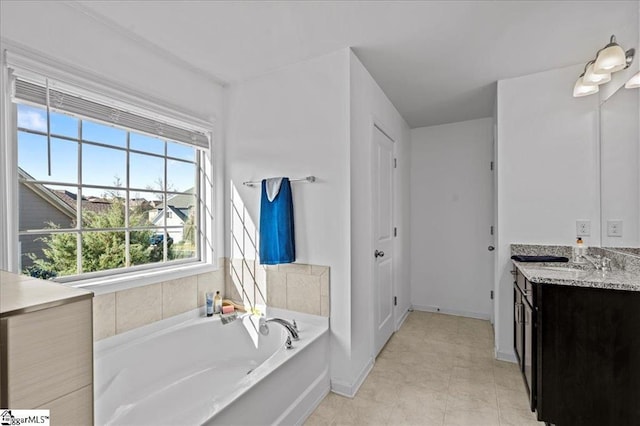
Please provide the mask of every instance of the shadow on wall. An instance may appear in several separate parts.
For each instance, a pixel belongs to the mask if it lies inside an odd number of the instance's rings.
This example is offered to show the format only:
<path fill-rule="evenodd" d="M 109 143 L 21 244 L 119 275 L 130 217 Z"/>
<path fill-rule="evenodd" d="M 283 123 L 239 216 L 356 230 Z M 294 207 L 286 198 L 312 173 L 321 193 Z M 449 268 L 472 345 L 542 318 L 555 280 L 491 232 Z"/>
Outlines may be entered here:
<path fill-rule="evenodd" d="M 266 305 L 273 307 L 328 317 L 330 313 L 329 280 L 330 268 L 326 266 L 296 263 L 264 266 L 259 263 L 259 234 L 233 182 L 231 182 L 230 215 L 230 258 L 226 264 L 225 297 L 242 302 L 247 309 L 257 308 L 261 310 Z"/>
<path fill-rule="evenodd" d="M 247 309 L 264 307 L 267 302 L 266 270 L 259 262 L 258 243 L 258 232 L 232 180 L 231 182 L 230 197 L 230 238 L 229 285 L 226 296 L 243 303 Z"/>

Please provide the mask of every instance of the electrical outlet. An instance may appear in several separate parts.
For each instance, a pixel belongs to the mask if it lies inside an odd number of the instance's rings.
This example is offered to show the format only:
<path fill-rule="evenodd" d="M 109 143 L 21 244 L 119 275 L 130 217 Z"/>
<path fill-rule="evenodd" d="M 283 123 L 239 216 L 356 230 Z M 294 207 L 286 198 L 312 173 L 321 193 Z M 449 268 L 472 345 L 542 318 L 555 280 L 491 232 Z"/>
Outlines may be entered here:
<path fill-rule="evenodd" d="M 609 220 L 611 221 L 607 221 L 607 235 L 610 237 L 622 237 L 623 225 L 623 221 L 619 220 Z"/>
<path fill-rule="evenodd" d="M 577 220 L 576 223 L 576 235 L 580 237 L 586 236 L 590 236 L 591 229 L 591 225 L 589 220 Z"/>

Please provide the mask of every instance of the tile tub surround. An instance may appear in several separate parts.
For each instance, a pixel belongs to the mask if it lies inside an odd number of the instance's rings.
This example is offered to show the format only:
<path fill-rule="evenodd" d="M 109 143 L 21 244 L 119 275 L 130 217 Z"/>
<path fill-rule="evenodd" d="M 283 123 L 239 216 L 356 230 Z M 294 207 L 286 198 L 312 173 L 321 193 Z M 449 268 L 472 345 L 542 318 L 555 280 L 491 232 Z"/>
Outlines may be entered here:
<path fill-rule="evenodd" d="M 267 306 L 327 317 L 330 315 L 330 300 L 329 296 L 330 276 L 330 268 L 326 266 L 292 263 L 277 265 L 257 265 L 256 270 L 256 278 L 260 283 L 264 280 L 267 293 Z M 235 300 L 242 300 L 239 291 L 234 284 L 230 272 L 226 274 L 225 289 L 225 297 L 230 297 Z M 241 262 L 237 259 L 226 261 L 227 271 L 229 271 L 229 262 Z"/>
<path fill-rule="evenodd" d="M 326 266 L 299 264 L 285 264 L 279 265 L 267 266 L 267 305 L 288 310 L 329 317 L 330 313 L 329 304 L 329 280 L 330 268 Z"/>
<path fill-rule="evenodd" d="M 394 334 L 376 360 L 374 367 L 355 397 L 351 399 L 330 392 L 307 420 L 305 425 L 464 425 L 511 426 L 543 425 L 528 408 L 528 397 L 517 364 L 495 360 L 493 356 L 493 334 L 490 322 L 441 314 L 415 311 L 410 313 L 400 330 Z"/>
<path fill-rule="evenodd" d="M 229 259 L 220 259 L 220 265 L 225 265 L 217 271 L 210 272 L 135 288 L 99 295 L 93 298 L 94 342 L 138 327 L 186 312 L 205 305 L 205 293 L 220 291 L 223 297 L 242 301 L 240 294 L 233 284 L 230 276 Z M 329 317 L 329 267 L 303 264 L 285 264 L 258 268 L 265 272 L 267 291 L 267 304 L 271 307 Z"/>
<path fill-rule="evenodd" d="M 139 327 L 192 310 L 205 304 L 204 293 L 217 291 L 224 292 L 225 268 L 219 270 L 130 289 L 95 296 L 93 300 L 93 326 L 94 342 Z"/>

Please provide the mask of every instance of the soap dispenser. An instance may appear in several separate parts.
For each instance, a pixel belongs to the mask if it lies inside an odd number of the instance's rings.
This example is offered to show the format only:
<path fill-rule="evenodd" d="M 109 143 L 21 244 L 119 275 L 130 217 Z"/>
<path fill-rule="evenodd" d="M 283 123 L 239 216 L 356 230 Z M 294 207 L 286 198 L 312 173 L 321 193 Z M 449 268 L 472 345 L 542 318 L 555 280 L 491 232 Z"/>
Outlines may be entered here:
<path fill-rule="evenodd" d="M 584 257 L 582 256 L 586 255 L 587 248 L 583 241 L 581 237 L 577 237 L 576 243 L 574 247 L 573 248 L 573 262 L 576 263 L 584 263 L 585 261 Z"/>

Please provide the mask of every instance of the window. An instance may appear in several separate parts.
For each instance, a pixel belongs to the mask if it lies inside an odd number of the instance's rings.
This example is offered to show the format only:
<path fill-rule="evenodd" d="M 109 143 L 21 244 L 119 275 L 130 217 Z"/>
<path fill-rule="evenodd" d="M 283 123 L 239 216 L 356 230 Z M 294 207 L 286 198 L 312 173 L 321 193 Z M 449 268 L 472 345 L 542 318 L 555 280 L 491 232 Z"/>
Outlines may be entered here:
<path fill-rule="evenodd" d="M 157 116 L 133 113 L 128 109 L 96 101 L 88 96 L 49 87 L 49 82 L 37 82 L 16 78 L 14 88 L 15 118 L 18 184 L 18 228 L 20 268 L 24 273 L 43 278 L 58 277 L 72 279 L 202 261 L 203 209 L 203 192 L 211 181 L 204 176 L 208 136 L 205 132 L 159 120 Z"/>

